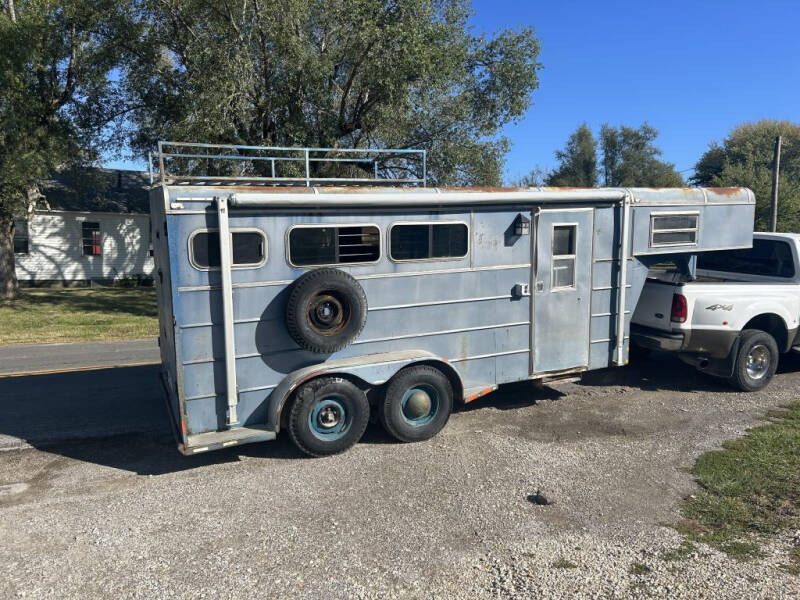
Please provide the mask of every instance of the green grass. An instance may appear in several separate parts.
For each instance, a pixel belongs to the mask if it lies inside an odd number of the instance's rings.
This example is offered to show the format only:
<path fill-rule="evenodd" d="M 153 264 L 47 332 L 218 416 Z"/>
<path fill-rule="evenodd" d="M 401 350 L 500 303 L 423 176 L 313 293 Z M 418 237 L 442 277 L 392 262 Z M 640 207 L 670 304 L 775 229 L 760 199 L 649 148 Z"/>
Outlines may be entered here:
<path fill-rule="evenodd" d="M 695 463 L 692 472 L 703 490 L 684 500 L 681 510 L 684 518 L 676 527 L 688 540 L 702 542 L 723 551 L 736 558 L 745 559 L 760 556 L 758 539 L 775 534 L 783 530 L 800 528 L 800 403 L 794 403 L 781 410 L 769 412 L 768 423 L 750 430 L 743 438 L 725 442 L 723 449 L 705 453 Z M 800 551 L 796 551 L 789 558 L 789 568 L 800 566 Z"/>
<path fill-rule="evenodd" d="M 158 330 L 156 295 L 154 288 L 103 288 L 57 288 L 21 289 L 18 298 L 12 301 L 0 301 L 0 344 L 68 342 L 81 341 L 138 339 L 157 336 Z"/>

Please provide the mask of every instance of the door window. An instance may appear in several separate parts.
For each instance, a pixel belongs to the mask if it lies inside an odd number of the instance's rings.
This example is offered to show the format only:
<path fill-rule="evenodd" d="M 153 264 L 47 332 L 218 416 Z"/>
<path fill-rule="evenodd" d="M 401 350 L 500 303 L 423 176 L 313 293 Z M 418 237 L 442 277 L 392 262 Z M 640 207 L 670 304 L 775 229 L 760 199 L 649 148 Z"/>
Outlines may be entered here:
<path fill-rule="evenodd" d="M 552 265 L 551 286 L 552 290 L 570 289 L 575 288 L 576 250 L 577 225 L 571 224 L 569 225 L 557 225 L 553 226 L 552 245 Z"/>

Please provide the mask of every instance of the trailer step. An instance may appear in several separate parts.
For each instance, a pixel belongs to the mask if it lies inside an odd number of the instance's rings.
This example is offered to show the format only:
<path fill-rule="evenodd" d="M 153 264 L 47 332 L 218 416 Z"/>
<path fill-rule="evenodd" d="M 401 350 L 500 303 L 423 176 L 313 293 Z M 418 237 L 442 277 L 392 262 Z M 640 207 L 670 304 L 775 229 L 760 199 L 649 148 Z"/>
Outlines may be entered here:
<path fill-rule="evenodd" d="M 179 444 L 179 450 L 184 454 L 189 455 L 218 449 L 236 445 L 272 440 L 276 439 L 276 433 L 265 426 L 250 426 L 246 427 L 237 427 L 220 431 L 206 432 L 187 436 L 187 445 Z"/>

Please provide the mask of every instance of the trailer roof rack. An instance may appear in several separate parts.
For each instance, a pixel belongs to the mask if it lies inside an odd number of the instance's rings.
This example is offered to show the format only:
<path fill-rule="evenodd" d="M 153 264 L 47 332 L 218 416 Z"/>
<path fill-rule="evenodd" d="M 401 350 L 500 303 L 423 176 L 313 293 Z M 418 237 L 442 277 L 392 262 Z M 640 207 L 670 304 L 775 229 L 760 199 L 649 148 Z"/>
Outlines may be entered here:
<path fill-rule="evenodd" d="M 427 182 L 427 152 L 419 149 L 277 147 L 159 141 L 156 155 L 148 154 L 150 183 L 178 185 L 298 186 L 349 185 L 425 187 Z"/>

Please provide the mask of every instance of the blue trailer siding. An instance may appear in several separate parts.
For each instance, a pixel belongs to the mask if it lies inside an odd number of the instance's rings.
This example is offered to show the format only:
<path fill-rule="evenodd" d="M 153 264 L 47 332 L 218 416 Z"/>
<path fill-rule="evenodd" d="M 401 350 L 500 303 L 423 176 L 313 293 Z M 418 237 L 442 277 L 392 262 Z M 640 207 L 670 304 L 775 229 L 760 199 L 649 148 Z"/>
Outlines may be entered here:
<path fill-rule="evenodd" d="M 514 221 L 520 214 L 533 222 L 538 207 L 533 191 L 531 201 L 485 206 L 372 206 L 364 209 L 266 208 L 239 207 L 230 209 L 230 229 L 258 229 L 266 235 L 266 262 L 258 267 L 232 268 L 233 324 L 239 423 L 246 426 L 269 425 L 269 398 L 289 374 L 308 366 L 404 350 L 426 351 L 448 361 L 458 374 L 466 391 L 542 375 L 532 372 L 532 297 L 512 295 L 515 285 L 533 286 L 535 226 L 529 235 L 513 236 Z M 623 357 L 616 357 L 621 272 L 622 206 L 619 202 L 588 201 L 563 204 L 562 208 L 589 207 L 592 213 L 591 240 L 591 257 L 578 271 L 588 278 L 589 306 L 588 369 L 602 368 L 626 360 L 629 322 L 647 274 L 647 262 L 658 256 L 735 246 L 747 246 L 752 227 L 753 203 L 750 197 L 686 190 L 656 191 L 633 190 L 626 267 Z M 197 269 L 189 263 L 189 240 L 194 232 L 218 228 L 214 195 L 248 194 L 240 188 L 175 186 L 153 188 L 153 218 L 167 234 L 154 240 L 157 266 L 164 271 L 159 291 L 162 360 L 170 382 L 170 401 L 186 436 L 226 429 L 226 379 L 220 271 Z M 301 350 L 289 335 L 285 323 L 286 301 L 292 282 L 309 269 L 292 267 L 287 258 L 288 229 L 305 224 L 336 226 L 374 225 L 380 230 L 380 257 L 374 264 L 335 265 L 359 280 L 368 300 L 368 318 L 358 339 L 341 351 L 328 355 Z M 469 250 L 464 258 L 398 262 L 389 258 L 389 234 L 393 224 L 432 222 L 462 222 L 469 227 Z M 660 211 L 693 211 L 700 215 L 697 244 L 656 249 L 650 246 L 650 215 Z M 401 365 L 369 364 L 369 360 L 346 370 L 374 384 L 388 380 Z M 714 228 L 714 223 L 724 221 L 737 226 Z"/>
<path fill-rule="evenodd" d="M 264 422 L 264 401 L 286 374 L 319 361 L 407 349 L 424 349 L 449 360 L 460 374 L 466 388 L 494 385 L 498 380 L 498 367 L 505 381 L 523 379 L 529 376 L 530 328 L 530 298 L 511 298 L 513 285 L 530 282 L 530 235 L 506 245 L 505 234 L 520 210 L 484 211 L 474 226 L 474 214 L 467 212 L 379 214 L 367 218 L 362 214 L 341 214 L 316 216 L 231 214 L 230 229 L 259 228 L 268 236 L 268 261 L 261 267 L 232 270 L 236 361 L 240 421 L 246 425 Z M 288 283 L 307 270 L 292 267 L 286 259 L 286 231 L 291 225 L 373 223 L 380 228 L 382 255 L 376 264 L 340 266 L 361 282 L 369 302 L 367 324 L 358 339 L 344 350 L 324 356 L 300 349 L 287 333 L 284 318 Z M 189 434 L 217 429 L 224 420 L 226 402 L 223 396 L 225 378 L 219 271 L 195 269 L 187 257 L 189 238 L 196 230 L 217 228 L 214 214 L 170 215 L 176 289 L 175 312 L 180 343 L 179 362 L 186 396 Z M 388 257 L 388 231 L 393 224 L 425 221 L 462 222 L 470 227 L 470 247 L 466 258 L 396 262 Z"/>

